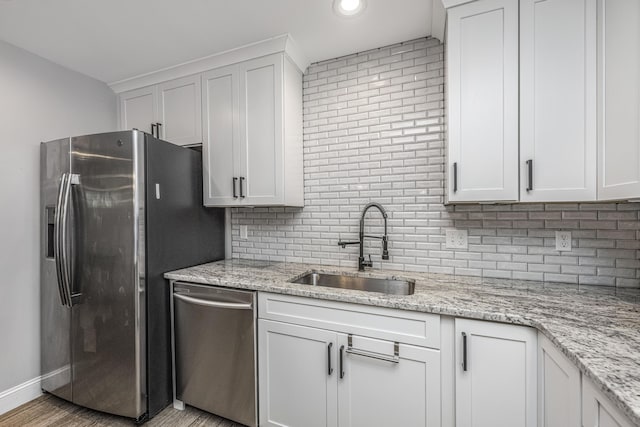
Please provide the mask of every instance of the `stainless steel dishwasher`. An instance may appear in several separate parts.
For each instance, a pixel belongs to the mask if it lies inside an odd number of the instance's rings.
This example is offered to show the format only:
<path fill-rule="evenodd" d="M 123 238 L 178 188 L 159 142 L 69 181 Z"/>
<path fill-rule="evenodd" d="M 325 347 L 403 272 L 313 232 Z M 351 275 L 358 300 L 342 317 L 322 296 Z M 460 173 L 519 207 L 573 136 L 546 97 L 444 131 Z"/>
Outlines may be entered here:
<path fill-rule="evenodd" d="M 254 292 L 177 282 L 173 282 L 173 321 L 175 392 L 176 400 L 243 424 L 253 427 L 257 426 L 256 327 L 256 297 Z"/>

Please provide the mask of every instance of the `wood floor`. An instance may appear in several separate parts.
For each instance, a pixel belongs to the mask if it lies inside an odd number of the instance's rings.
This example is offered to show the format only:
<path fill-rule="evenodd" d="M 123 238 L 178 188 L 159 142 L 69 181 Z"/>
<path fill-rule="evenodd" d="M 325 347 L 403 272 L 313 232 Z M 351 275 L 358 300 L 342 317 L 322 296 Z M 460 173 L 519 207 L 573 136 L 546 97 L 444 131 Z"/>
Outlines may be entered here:
<path fill-rule="evenodd" d="M 26 426 L 30 427 L 59 426 L 81 427 L 86 426 L 96 427 L 101 426 L 134 426 L 133 422 L 129 419 L 106 414 L 79 407 L 51 395 L 44 395 L 1 416 L 0 417 L 0 427 L 17 427 Z M 234 427 L 242 427 L 241 425 L 188 406 L 183 412 L 168 407 L 155 417 L 144 425 L 144 427 L 159 426 L 185 427 L 189 426 Z"/>

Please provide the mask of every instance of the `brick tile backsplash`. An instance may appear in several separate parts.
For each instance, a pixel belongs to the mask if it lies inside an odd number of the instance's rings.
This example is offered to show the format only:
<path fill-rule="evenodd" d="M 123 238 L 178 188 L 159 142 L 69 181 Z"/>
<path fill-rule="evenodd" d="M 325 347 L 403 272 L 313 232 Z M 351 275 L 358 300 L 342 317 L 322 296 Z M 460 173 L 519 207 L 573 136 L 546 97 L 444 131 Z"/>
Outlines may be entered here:
<path fill-rule="evenodd" d="M 367 240 L 366 253 L 371 253 L 375 268 L 569 283 L 629 287 L 640 287 L 640 203 L 597 203 L 462 205 L 444 206 L 444 48 L 438 40 L 428 37 L 310 65 L 303 79 L 304 168 L 305 208 L 235 208 L 231 209 L 232 257 L 237 258 L 316 263 L 331 266 L 357 266 L 358 246 L 338 247 L 337 240 L 357 240 L 361 208 L 369 201 L 379 202 L 387 209 L 390 259 L 382 262 L 380 242 Z M 446 229 L 467 229 L 468 250 L 447 249 L 444 245 Z M 555 251 L 555 233 L 558 229 L 572 232 L 572 252 Z M 381 233 L 383 229 L 379 213 L 371 209 L 367 219 L 367 234 Z M 248 225 L 248 239 L 240 239 L 239 225 Z"/>

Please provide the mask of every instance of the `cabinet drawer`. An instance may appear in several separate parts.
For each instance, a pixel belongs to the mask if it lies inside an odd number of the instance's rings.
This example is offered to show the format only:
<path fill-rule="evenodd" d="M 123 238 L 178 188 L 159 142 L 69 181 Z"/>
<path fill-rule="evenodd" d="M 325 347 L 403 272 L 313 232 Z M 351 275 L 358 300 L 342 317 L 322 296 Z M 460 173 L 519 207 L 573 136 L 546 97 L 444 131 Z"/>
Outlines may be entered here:
<path fill-rule="evenodd" d="M 339 332 L 358 335 L 437 349 L 440 349 L 440 319 L 439 315 L 339 302 L 327 301 L 301 297 L 266 293 L 259 293 L 258 315 L 260 318 L 319 328 Z"/>

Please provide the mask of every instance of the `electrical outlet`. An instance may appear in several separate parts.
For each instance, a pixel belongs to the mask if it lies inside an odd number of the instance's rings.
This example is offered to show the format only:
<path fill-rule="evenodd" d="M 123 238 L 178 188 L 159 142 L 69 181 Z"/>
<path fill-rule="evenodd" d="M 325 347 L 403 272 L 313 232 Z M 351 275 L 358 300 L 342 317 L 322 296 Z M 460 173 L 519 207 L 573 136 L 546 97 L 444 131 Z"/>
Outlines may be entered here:
<path fill-rule="evenodd" d="M 245 241 L 248 237 L 248 229 L 247 225 L 240 225 L 240 239 L 245 239 Z"/>
<path fill-rule="evenodd" d="M 572 240 L 570 231 L 555 231 L 555 245 L 557 251 L 572 251 Z"/>
<path fill-rule="evenodd" d="M 467 230 L 446 230 L 446 248 L 451 249 L 468 249 L 468 234 Z"/>

